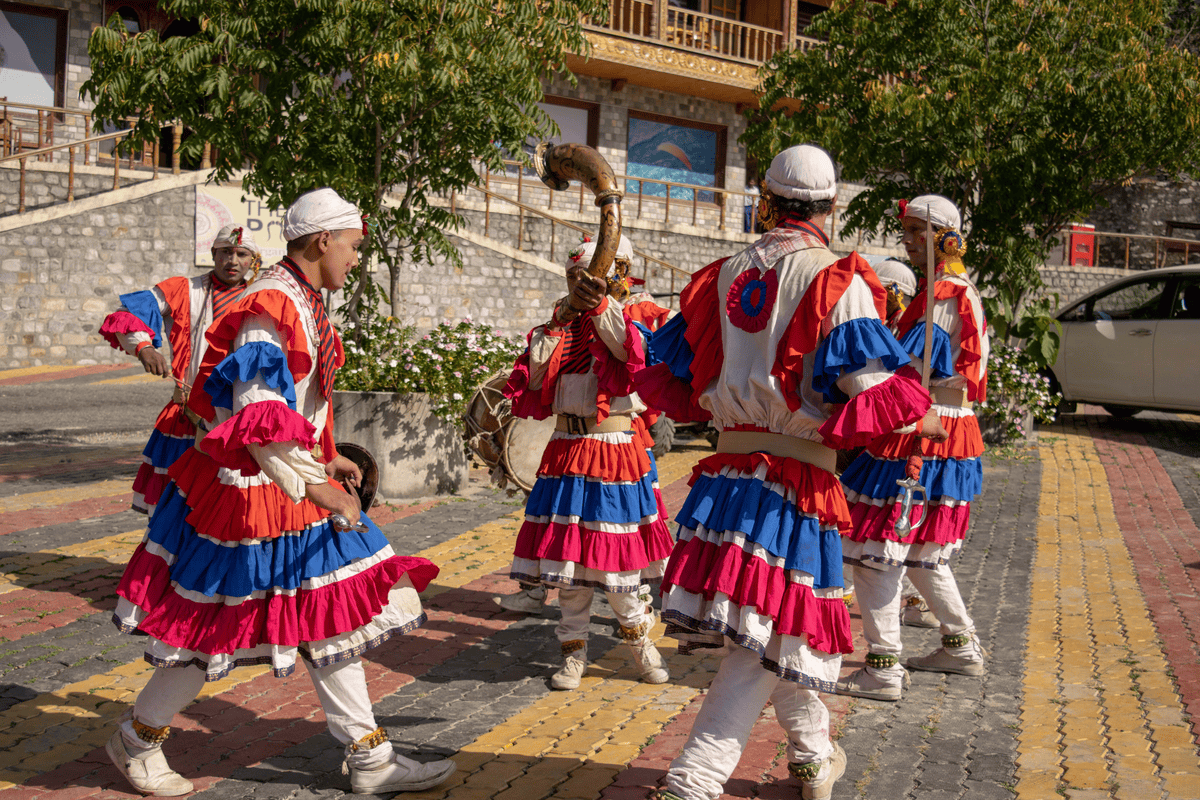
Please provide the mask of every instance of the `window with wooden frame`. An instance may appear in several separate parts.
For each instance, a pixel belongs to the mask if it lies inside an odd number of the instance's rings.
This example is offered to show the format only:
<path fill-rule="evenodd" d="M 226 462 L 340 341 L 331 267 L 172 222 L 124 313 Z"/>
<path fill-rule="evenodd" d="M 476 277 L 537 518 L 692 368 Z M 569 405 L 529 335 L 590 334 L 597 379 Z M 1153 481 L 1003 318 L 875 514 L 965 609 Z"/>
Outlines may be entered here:
<path fill-rule="evenodd" d="M 626 174 L 632 178 L 644 178 L 653 180 L 627 181 L 626 194 L 632 196 L 640 192 L 643 197 L 667 197 L 668 184 L 683 184 L 687 186 L 670 186 L 670 199 L 693 200 L 693 187 L 708 186 L 724 189 L 725 177 L 727 130 L 724 126 L 631 110 L 628 113 Z M 714 192 L 699 191 L 697 201 L 715 204 L 717 198 Z"/>
<path fill-rule="evenodd" d="M 49 107 L 63 107 L 65 96 L 67 33 L 68 14 L 66 10 L 0 0 L 0 97 L 10 102 Z"/>
<path fill-rule="evenodd" d="M 560 131 L 559 135 L 550 139 L 553 143 L 571 142 L 582 143 L 595 148 L 598 144 L 600 104 L 566 97 L 546 95 L 539 106 L 558 126 Z"/>

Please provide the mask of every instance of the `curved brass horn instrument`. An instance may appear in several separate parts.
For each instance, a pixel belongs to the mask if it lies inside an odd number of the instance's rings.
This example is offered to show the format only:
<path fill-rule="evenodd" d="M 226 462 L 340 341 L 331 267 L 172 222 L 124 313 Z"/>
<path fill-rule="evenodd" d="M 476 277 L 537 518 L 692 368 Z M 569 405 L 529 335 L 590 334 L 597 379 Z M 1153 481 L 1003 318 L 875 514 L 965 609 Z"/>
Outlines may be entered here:
<path fill-rule="evenodd" d="M 621 234 L 621 222 L 620 203 L 623 197 L 612 168 L 594 148 L 576 143 L 565 143 L 554 145 L 548 142 L 541 142 L 534 152 L 534 166 L 539 177 L 545 185 L 554 190 L 562 191 L 568 188 L 570 180 L 576 180 L 588 186 L 595 196 L 595 204 L 601 209 L 601 219 L 595 251 L 587 270 L 590 275 L 605 279 L 614 261 Z M 576 307 L 571 297 L 568 308 L 564 309 L 566 320 L 572 319 L 584 310 Z"/>

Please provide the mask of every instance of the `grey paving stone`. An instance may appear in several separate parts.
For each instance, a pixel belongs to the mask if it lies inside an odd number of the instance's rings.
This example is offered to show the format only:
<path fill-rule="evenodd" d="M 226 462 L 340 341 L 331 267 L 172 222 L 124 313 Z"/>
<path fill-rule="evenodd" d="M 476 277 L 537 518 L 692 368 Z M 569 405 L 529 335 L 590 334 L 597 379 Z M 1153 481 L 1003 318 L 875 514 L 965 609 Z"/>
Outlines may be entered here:
<path fill-rule="evenodd" d="M 912 685 L 901 702 L 883 710 L 865 702 L 856 705 L 846 721 L 841 742 L 849 757 L 850 788 L 839 786 L 834 797 L 899 800 L 974 800 L 981 785 L 1011 797 L 1006 787 L 1015 773 L 1016 731 L 1007 727 L 1020 700 L 1030 567 L 1034 550 L 1041 463 L 1036 460 L 1002 461 L 986 457 L 983 496 L 972 506 L 973 522 L 965 545 L 951 565 L 982 642 L 989 651 L 988 674 L 980 678 L 912 671 Z M 903 628 L 905 656 L 925 654 L 941 645 L 938 631 Z M 862 792 L 852 788 L 859 780 L 870 780 Z M 972 769 L 979 758 L 979 771 Z"/>

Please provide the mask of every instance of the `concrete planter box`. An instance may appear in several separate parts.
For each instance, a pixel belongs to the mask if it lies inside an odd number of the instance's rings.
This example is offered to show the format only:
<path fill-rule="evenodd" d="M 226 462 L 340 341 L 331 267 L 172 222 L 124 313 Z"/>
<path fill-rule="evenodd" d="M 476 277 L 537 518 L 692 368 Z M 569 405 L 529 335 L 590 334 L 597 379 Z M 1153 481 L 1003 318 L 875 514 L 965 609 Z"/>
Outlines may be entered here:
<path fill-rule="evenodd" d="M 380 471 L 378 498 L 387 500 L 405 499 L 457 492 L 464 488 L 468 480 L 469 464 L 459 428 L 433 415 L 428 395 L 372 392 L 335 391 L 333 395 L 334 437 L 336 442 L 350 442 L 364 447 L 374 456 Z"/>

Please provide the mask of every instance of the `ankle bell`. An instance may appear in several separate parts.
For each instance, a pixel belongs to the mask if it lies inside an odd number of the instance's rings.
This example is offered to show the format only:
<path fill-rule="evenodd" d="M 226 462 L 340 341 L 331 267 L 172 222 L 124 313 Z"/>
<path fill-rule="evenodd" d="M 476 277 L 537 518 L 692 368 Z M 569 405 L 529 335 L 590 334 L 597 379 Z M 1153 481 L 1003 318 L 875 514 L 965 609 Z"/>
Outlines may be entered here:
<path fill-rule="evenodd" d="M 941 638 L 941 644 L 943 648 L 947 649 L 964 647 L 970 644 L 973 637 L 969 634 L 954 634 L 952 635 L 943 635 Z"/>
<path fill-rule="evenodd" d="M 619 634 L 622 639 L 627 642 L 635 642 L 645 638 L 651 627 L 650 622 L 644 622 L 636 626 L 630 627 L 620 626 Z"/>
<path fill-rule="evenodd" d="M 897 666 L 899 662 L 898 656 L 889 654 L 878 654 L 869 652 L 866 657 L 865 661 L 867 667 L 880 670 L 887 669 Z"/>
<path fill-rule="evenodd" d="M 345 758 L 342 765 L 342 775 L 349 775 L 351 769 L 367 769 L 384 764 L 391 760 L 390 755 L 390 744 L 385 758 L 379 758 L 379 754 L 372 752 L 383 745 L 388 744 L 389 740 L 387 732 L 381 726 L 371 733 L 345 746 Z M 372 764 L 373 761 L 379 761 L 380 765 Z"/>
<path fill-rule="evenodd" d="M 580 651 L 585 650 L 587 644 L 586 640 L 570 640 L 561 643 L 560 648 L 564 658 Z M 578 657 L 587 657 L 582 654 Z"/>

